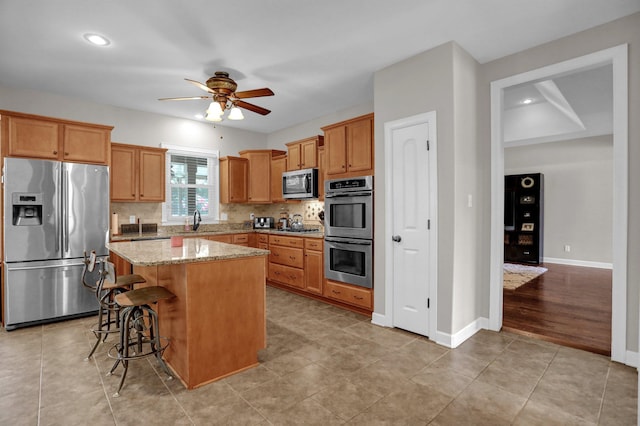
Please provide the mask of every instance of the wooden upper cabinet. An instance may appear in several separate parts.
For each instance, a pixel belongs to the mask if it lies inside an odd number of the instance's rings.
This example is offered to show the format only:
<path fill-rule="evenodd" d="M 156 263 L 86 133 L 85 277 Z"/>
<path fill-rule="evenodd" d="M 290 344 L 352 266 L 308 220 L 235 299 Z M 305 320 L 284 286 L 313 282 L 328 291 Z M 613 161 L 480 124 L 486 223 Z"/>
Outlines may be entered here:
<path fill-rule="evenodd" d="M 369 114 L 321 128 L 325 134 L 325 155 L 326 163 L 325 171 L 327 178 L 346 177 L 368 175 L 373 175 L 374 161 L 373 122 L 374 114 Z"/>
<path fill-rule="evenodd" d="M 286 171 L 287 163 L 287 156 L 281 155 L 282 156 L 273 157 L 271 161 L 271 202 L 285 202 L 282 191 L 282 173 Z"/>
<path fill-rule="evenodd" d="M 116 144 L 112 144 L 111 153 L 111 171 L 110 175 L 111 201 L 137 201 L 137 189 L 136 170 L 137 166 L 136 155 L 136 148 L 129 146 Z"/>
<path fill-rule="evenodd" d="M 2 118 L 2 137 L 6 142 L 3 154 L 9 156 L 46 159 L 64 161 L 99 164 L 108 164 L 111 127 L 86 123 L 81 123 L 6 111 L 0 111 Z"/>
<path fill-rule="evenodd" d="M 125 202 L 139 201 L 144 202 L 165 202 L 165 149 L 143 147 L 131 145 L 113 143 L 111 149 L 111 200 Z"/>
<path fill-rule="evenodd" d="M 287 170 L 290 171 L 318 167 L 317 151 L 319 147 L 324 145 L 324 137 L 320 135 L 287 144 L 288 152 Z"/>
<path fill-rule="evenodd" d="M 248 203 L 271 203 L 271 162 L 273 157 L 285 154 L 285 151 L 273 150 L 247 150 L 239 152 L 240 157 L 248 159 Z"/>
<path fill-rule="evenodd" d="M 139 197 L 140 201 L 149 201 L 164 202 L 166 191 L 165 185 L 166 175 L 165 171 L 166 163 L 165 156 L 166 150 L 150 149 L 139 149 Z"/>
<path fill-rule="evenodd" d="M 324 147 L 319 147 L 318 152 L 318 200 L 323 202 L 325 193 L 324 188 L 326 161 L 326 153 Z"/>
<path fill-rule="evenodd" d="M 64 161 L 86 162 L 102 164 L 107 164 L 109 153 L 108 149 L 110 142 L 110 132 L 103 129 L 76 125 L 64 125 L 63 149 L 62 153 Z"/>
<path fill-rule="evenodd" d="M 247 180 L 248 176 L 248 160 L 245 158 L 228 156 L 220 159 L 220 202 L 224 204 L 233 203 L 246 203 L 248 199 L 248 184 Z"/>
<path fill-rule="evenodd" d="M 61 129 L 61 125 L 55 122 L 8 116 L 2 116 L 3 127 L 8 129 L 8 150 L 7 155 L 12 156 L 30 157 L 56 160 L 58 156 L 59 137 Z"/>

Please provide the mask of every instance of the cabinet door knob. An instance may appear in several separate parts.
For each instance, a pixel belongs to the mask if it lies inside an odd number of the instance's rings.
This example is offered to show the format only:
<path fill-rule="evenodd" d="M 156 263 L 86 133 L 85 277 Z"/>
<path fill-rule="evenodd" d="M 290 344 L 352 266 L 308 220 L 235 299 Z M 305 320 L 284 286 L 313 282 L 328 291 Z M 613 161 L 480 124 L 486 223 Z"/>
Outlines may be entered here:
<path fill-rule="evenodd" d="M 55 150 L 53 152 L 54 155 L 57 155 L 58 152 Z"/>
<path fill-rule="evenodd" d="M 400 242 L 402 238 L 398 235 L 394 235 L 393 237 L 392 235 L 392 240 L 395 242 Z"/>

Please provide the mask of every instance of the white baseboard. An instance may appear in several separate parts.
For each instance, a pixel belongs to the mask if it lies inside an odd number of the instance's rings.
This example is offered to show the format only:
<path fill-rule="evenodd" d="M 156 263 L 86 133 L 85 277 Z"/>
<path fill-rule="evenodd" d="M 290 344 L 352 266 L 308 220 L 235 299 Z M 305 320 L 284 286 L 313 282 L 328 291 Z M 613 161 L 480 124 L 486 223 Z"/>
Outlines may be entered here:
<path fill-rule="evenodd" d="M 385 315 L 380 314 L 374 312 L 372 315 L 371 323 L 375 325 L 386 327 L 392 327 L 391 323 L 390 318 Z"/>
<path fill-rule="evenodd" d="M 488 318 L 480 317 L 475 320 L 453 335 L 451 334 L 445 333 L 438 331 L 436 334 L 435 342 L 449 348 L 455 348 L 471 337 L 481 329 L 488 329 L 489 322 Z"/>
<path fill-rule="evenodd" d="M 637 352 L 627 350 L 626 353 L 625 360 L 624 364 L 632 367 L 639 368 L 640 366 L 639 362 L 640 358 L 639 356 L 640 354 Z"/>
<path fill-rule="evenodd" d="M 612 269 L 612 263 L 586 261 L 571 259 L 556 258 L 544 257 L 543 259 L 543 263 L 561 264 L 568 265 L 577 266 L 598 268 L 607 269 Z"/>

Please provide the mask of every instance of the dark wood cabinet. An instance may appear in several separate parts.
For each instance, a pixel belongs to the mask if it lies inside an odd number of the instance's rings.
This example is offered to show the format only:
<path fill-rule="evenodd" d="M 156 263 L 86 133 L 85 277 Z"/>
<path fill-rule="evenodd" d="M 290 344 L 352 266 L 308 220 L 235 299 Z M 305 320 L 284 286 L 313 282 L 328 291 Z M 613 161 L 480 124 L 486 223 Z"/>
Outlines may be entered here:
<path fill-rule="evenodd" d="M 540 173 L 529 173 L 531 174 L 511 175 L 505 176 L 504 230 L 504 262 L 512 262 L 538 264 L 543 262 L 543 218 L 544 176 Z"/>

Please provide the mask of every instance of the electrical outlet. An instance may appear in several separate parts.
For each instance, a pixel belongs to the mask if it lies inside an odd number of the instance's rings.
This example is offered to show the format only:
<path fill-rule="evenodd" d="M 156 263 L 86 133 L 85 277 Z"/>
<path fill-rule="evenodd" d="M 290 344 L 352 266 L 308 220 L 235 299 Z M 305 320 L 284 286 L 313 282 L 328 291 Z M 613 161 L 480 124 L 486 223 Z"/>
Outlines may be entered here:
<path fill-rule="evenodd" d="M 129 215 L 129 223 L 131 224 L 135 224 L 136 222 L 136 217 L 135 215 L 131 215 L 130 217 Z"/>
<path fill-rule="evenodd" d="M 571 246 L 569 245 L 565 245 L 564 247 L 564 251 L 566 252 L 570 252 L 571 250 Z"/>
<path fill-rule="evenodd" d="M 228 217 L 227 213 L 221 213 L 220 216 L 220 220 L 226 221 L 227 219 L 228 221 Z"/>

